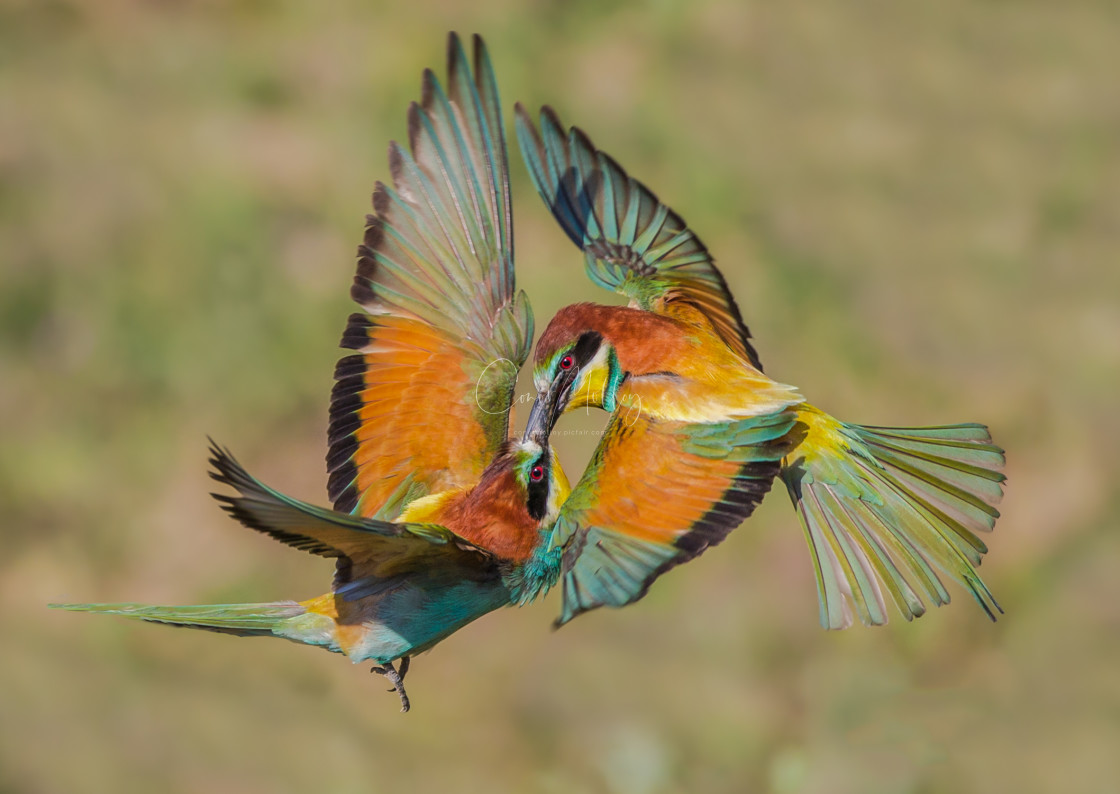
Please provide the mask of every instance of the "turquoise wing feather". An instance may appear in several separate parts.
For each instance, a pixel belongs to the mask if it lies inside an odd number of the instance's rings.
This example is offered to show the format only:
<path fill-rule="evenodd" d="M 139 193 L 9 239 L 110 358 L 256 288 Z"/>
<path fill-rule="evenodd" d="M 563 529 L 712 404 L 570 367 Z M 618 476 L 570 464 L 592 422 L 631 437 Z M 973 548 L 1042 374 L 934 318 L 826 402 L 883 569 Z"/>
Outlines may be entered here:
<path fill-rule="evenodd" d="M 574 126 L 566 135 L 554 110 L 542 108 L 539 133 L 521 104 L 516 105 L 516 129 L 522 155 L 536 189 L 571 240 L 585 252 L 587 275 L 598 285 L 629 297 L 639 308 L 659 312 L 675 301 L 687 301 L 705 314 L 728 346 L 758 369 L 762 367 L 738 307 L 706 247 L 681 218 L 644 185 L 627 174 L 610 156 L 595 148 L 586 134 Z"/>

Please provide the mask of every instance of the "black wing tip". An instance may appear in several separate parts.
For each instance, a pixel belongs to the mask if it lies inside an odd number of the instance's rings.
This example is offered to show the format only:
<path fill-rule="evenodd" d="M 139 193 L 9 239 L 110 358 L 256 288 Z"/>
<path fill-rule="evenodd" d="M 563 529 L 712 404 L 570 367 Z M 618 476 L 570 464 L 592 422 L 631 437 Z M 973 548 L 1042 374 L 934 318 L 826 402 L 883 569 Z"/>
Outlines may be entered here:
<path fill-rule="evenodd" d="M 419 139 L 422 131 L 421 127 L 422 123 L 421 114 L 426 116 L 433 100 L 436 78 L 430 70 L 426 70 L 422 91 L 421 103 L 411 102 L 407 112 L 407 132 L 410 150 L 417 156 Z"/>
<path fill-rule="evenodd" d="M 243 490 L 242 486 L 249 476 L 233 455 L 228 448 L 222 447 L 209 436 L 207 436 L 209 444 L 208 450 L 209 454 L 208 462 L 212 468 L 207 474 L 211 479 L 223 484 L 233 487 L 239 491 Z"/>
<path fill-rule="evenodd" d="M 359 501 L 357 488 L 353 481 L 350 470 L 340 469 L 332 474 L 328 486 L 328 496 L 337 512 L 352 514 L 357 507 Z M 356 473 L 356 467 L 352 470 Z"/>
<path fill-rule="evenodd" d="M 584 612 L 582 610 L 567 617 L 562 616 L 554 619 L 550 625 L 551 631 L 558 631 L 573 619 Z"/>
<path fill-rule="evenodd" d="M 390 175 L 395 185 L 400 185 L 403 181 L 404 164 L 406 155 L 404 149 L 396 140 L 390 142 L 388 152 L 388 160 Z"/>
<path fill-rule="evenodd" d="M 781 470 L 780 460 L 753 461 L 744 465 L 719 500 L 688 531 L 675 540 L 673 545 L 680 549 L 683 553 L 664 564 L 649 581 L 673 567 L 697 557 L 706 550 L 723 542 L 732 531 L 748 518 L 770 490 L 774 479 Z"/>
<path fill-rule="evenodd" d="M 577 145 L 588 151 L 594 156 L 598 151 L 593 144 L 589 135 L 579 127 L 573 125 L 569 130 L 569 139 L 574 141 Z"/>
<path fill-rule="evenodd" d="M 357 448 L 357 443 L 337 443 L 330 446 L 325 457 L 327 465 L 328 473 L 332 474 L 351 462 L 352 457 Z"/>
<path fill-rule="evenodd" d="M 372 196 L 372 205 L 378 217 L 384 219 L 390 210 L 392 202 L 387 185 L 379 179 L 375 184 Z"/>
<path fill-rule="evenodd" d="M 213 437 L 208 434 L 206 436 L 208 447 L 208 451 L 211 456 L 211 462 L 214 463 L 213 458 L 232 457 L 228 449 L 223 447 L 217 443 Z"/>
<path fill-rule="evenodd" d="M 473 65 L 476 80 L 480 77 L 485 63 L 489 58 L 488 48 L 483 37 L 477 33 L 471 34 L 472 58 L 468 60 L 462 37 L 457 31 L 452 30 L 448 32 L 446 51 L 446 66 L 449 77 L 456 75 L 460 64 L 465 65 L 469 64 Z"/>
<path fill-rule="evenodd" d="M 465 59 L 465 53 L 460 34 L 454 30 L 450 30 L 447 37 L 446 58 L 446 65 L 448 73 L 452 74 L 460 58 Z"/>
<path fill-rule="evenodd" d="M 371 304 L 376 299 L 377 293 L 370 285 L 368 281 L 359 274 L 355 278 L 351 285 L 350 294 L 351 299 L 356 303 L 363 306 Z M 348 346 L 344 342 L 339 345 L 344 348 Z"/>
<path fill-rule="evenodd" d="M 244 525 L 252 529 L 271 534 L 271 530 L 256 520 L 241 505 L 241 501 L 253 493 L 264 493 L 264 486 L 249 474 L 228 449 L 218 445 L 211 439 L 211 456 L 209 460 L 212 468 L 207 474 L 211 479 L 221 484 L 232 488 L 237 492 L 236 496 L 213 492 L 209 495 L 215 499 L 224 510 Z"/>
<path fill-rule="evenodd" d="M 335 374 L 336 381 L 332 391 L 328 427 L 328 450 L 325 457 L 328 471 L 328 496 L 335 510 L 346 513 L 352 512 L 358 501 L 356 483 L 358 471 L 354 458 L 360 446 L 354 434 L 362 425 L 358 414 L 363 404 L 359 393 L 364 387 L 364 378 L 366 367 L 364 356 L 358 354 L 344 357 L 337 362 Z"/>
<path fill-rule="evenodd" d="M 366 224 L 363 236 L 363 246 L 369 251 L 362 251 L 362 256 L 365 257 L 372 253 L 376 252 L 381 246 L 383 242 L 385 233 L 385 224 L 383 219 L 378 215 L 367 214 L 365 219 Z"/>
<path fill-rule="evenodd" d="M 336 443 L 341 443 L 343 438 L 350 437 L 361 427 L 361 417 L 354 414 L 344 415 L 339 414 L 332 418 L 329 428 L 329 444 L 332 448 Z M 357 440 L 353 440 L 354 447 L 354 451 L 356 451 Z"/>
<path fill-rule="evenodd" d="M 227 451 L 215 445 L 211 448 L 214 454 L 210 461 L 215 470 L 208 472 L 211 479 L 233 488 L 239 493 L 235 496 L 211 491 L 210 496 L 218 503 L 222 510 L 246 527 L 275 537 L 279 531 L 264 524 L 242 506 L 242 500 L 246 498 L 247 492 L 257 484 Z"/>
<path fill-rule="evenodd" d="M 206 436 L 208 447 L 208 462 L 212 465 L 217 465 L 217 461 L 228 455 L 228 450 L 224 450 L 214 439 L 213 437 L 208 434 Z"/>
<path fill-rule="evenodd" d="M 596 155 L 604 161 L 610 169 L 617 171 L 620 178 L 625 179 L 630 179 L 628 172 L 619 164 L 615 158 L 605 151 L 600 150 L 596 150 Z"/>
<path fill-rule="evenodd" d="M 547 120 L 558 128 L 563 129 L 563 124 L 557 111 L 548 103 L 542 105 L 540 111 L 540 120 Z"/>
<path fill-rule="evenodd" d="M 359 312 L 354 312 L 348 318 L 339 346 L 344 349 L 360 350 L 369 343 L 369 329 L 376 324 L 369 315 Z"/>
<path fill-rule="evenodd" d="M 365 356 L 360 353 L 342 356 L 336 363 L 333 377 L 335 381 L 347 380 L 356 376 L 364 376 L 366 369 L 366 363 Z"/>
<path fill-rule="evenodd" d="M 490 66 L 490 58 L 487 46 L 482 36 L 477 33 L 472 34 L 473 62 L 474 72 L 476 85 L 482 86 L 485 77 L 492 77 L 492 70 Z"/>
<path fill-rule="evenodd" d="M 265 534 L 291 547 L 326 557 L 344 557 L 345 553 L 307 535 L 280 529 L 270 524 L 254 513 L 251 505 L 261 503 L 263 498 L 264 504 L 274 503 L 279 504 L 277 497 L 240 467 L 232 457 L 219 457 L 215 464 L 219 472 L 212 471 L 211 476 L 223 484 L 232 486 L 238 492 L 236 496 L 211 492 L 211 495 L 222 509 L 236 521 L 252 530 Z"/>
<path fill-rule="evenodd" d="M 347 418 L 352 414 L 357 413 L 362 407 L 363 401 L 360 395 L 360 386 L 355 386 L 346 381 L 338 381 L 332 391 L 332 397 L 329 412 L 331 423 Z"/>

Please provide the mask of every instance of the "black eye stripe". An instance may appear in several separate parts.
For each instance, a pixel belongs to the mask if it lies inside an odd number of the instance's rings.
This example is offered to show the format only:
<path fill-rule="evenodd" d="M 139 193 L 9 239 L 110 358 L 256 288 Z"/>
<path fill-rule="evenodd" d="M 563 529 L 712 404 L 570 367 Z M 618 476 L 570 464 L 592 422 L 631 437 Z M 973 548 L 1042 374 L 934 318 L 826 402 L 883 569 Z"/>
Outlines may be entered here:
<path fill-rule="evenodd" d="M 602 335 L 595 331 L 585 331 L 579 338 L 570 352 L 574 359 L 582 366 L 592 359 L 602 343 Z"/>
<path fill-rule="evenodd" d="M 527 509 L 532 519 L 540 521 L 547 513 L 549 489 L 549 482 L 546 475 L 549 462 L 549 454 L 546 450 L 537 460 L 530 469 L 529 480 L 527 484 Z M 538 468 L 541 472 L 539 480 L 533 477 Z"/>

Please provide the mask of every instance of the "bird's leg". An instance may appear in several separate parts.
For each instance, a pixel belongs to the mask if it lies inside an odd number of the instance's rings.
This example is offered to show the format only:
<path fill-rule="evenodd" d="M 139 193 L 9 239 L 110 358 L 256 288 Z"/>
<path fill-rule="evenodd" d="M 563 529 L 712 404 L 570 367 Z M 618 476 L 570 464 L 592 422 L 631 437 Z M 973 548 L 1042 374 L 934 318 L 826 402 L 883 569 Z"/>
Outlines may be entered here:
<path fill-rule="evenodd" d="M 402 683 L 410 667 L 410 656 L 405 656 L 400 658 L 400 663 L 397 672 Z M 395 688 L 386 691 L 396 691 Z"/>
<path fill-rule="evenodd" d="M 400 698 L 402 706 L 401 712 L 408 712 L 410 708 L 410 702 L 403 685 L 403 677 L 402 672 L 406 672 L 408 668 L 408 657 L 403 657 L 401 662 L 401 673 L 396 669 L 391 662 L 387 662 L 384 666 L 373 666 L 370 671 L 385 676 L 393 686 Z"/>

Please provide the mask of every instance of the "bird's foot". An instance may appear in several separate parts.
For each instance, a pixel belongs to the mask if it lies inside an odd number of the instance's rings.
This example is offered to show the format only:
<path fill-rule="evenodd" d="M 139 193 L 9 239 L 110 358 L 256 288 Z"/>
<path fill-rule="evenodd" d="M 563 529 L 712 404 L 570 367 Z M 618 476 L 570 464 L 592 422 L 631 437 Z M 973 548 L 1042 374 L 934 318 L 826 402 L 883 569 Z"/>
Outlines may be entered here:
<path fill-rule="evenodd" d="M 410 667 L 410 656 L 403 656 L 399 661 L 399 665 L 397 669 L 397 673 L 400 681 L 403 684 L 404 679 Z M 386 691 L 392 692 L 398 690 L 395 688 Z M 384 672 L 384 667 L 379 669 Z"/>
<path fill-rule="evenodd" d="M 393 686 L 392 691 L 396 691 L 400 698 L 403 713 L 410 711 L 410 703 L 403 684 L 403 679 L 409 668 L 410 658 L 406 656 L 401 659 L 399 672 L 391 662 L 381 666 L 373 666 L 370 671 L 384 676 Z"/>

